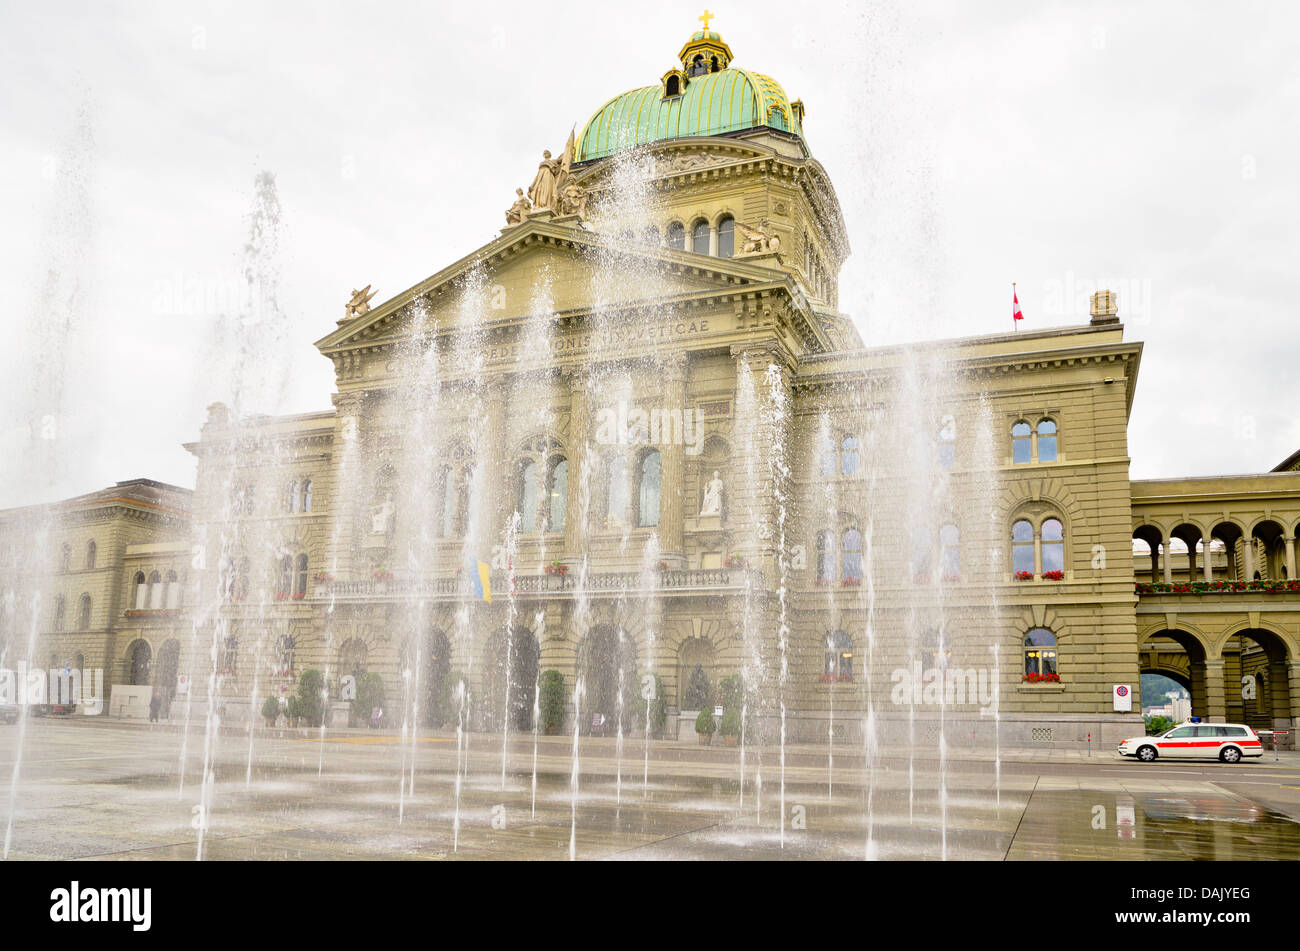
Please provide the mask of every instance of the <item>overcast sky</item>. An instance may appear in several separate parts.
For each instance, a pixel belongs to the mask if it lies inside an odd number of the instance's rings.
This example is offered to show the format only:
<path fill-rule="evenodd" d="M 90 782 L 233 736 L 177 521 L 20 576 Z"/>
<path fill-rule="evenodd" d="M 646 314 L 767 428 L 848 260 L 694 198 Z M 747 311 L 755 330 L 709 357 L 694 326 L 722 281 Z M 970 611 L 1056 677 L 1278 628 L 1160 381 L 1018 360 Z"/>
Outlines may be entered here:
<path fill-rule="evenodd" d="M 208 402 L 231 397 L 220 326 L 245 303 L 237 295 L 259 172 L 273 173 L 279 202 L 278 305 L 256 365 L 272 385 L 257 410 L 294 412 L 329 408 L 334 373 L 311 343 L 333 329 L 351 287 L 374 284 L 382 301 L 495 237 L 515 187 L 528 185 L 543 147 L 557 152 L 569 130 L 617 92 L 657 82 L 697 23 L 701 4 L 245 2 L 9 3 L 0 7 L 6 54 L 0 61 L 0 251 L 5 282 L 0 388 L 0 506 L 65 496 L 139 475 L 192 486 L 195 461 L 180 445 L 197 437 Z M 1300 445 L 1300 338 L 1295 327 L 1300 196 L 1300 16 L 1294 3 L 1090 2 L 720 2 L 713 22 L 742 66 L 770 74 L 807 105 L 806 139 L 837 185 L 854 252 L 841 277 L 841 303 L 872 345 L 1010 330 L 1011 282 L 1016 280 L 1028 329 L 1087 321 L 1087 294 L 1101 284 L 1117 291 L 1129 338 L 1147 342 L 1129 434 L 1134 478 L 1269 470 Z"/>

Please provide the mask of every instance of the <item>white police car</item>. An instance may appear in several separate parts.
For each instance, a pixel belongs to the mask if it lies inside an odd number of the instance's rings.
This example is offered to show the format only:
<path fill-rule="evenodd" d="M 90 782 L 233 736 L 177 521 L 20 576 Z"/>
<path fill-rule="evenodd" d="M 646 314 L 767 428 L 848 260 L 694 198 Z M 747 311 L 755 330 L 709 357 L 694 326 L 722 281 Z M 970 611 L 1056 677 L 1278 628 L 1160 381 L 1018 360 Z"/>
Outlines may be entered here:
<path fill-rule="evenodd" d="M 1124 740 L 1117 749 L 1120 756 L 1133 756 L 1144 762 L 1150 762 L 1162 757 L 1182 759 L 1191 758 L 1215 758 L 1227 763 L 1237 763 L 1244 757 L 1259 757 L 1263 755 L 1263 747 L 1258 735 L 1248 726 L 1237 724 L 1213 723 L 1183 723 L 1159 736 L 1144 736 Z"/>

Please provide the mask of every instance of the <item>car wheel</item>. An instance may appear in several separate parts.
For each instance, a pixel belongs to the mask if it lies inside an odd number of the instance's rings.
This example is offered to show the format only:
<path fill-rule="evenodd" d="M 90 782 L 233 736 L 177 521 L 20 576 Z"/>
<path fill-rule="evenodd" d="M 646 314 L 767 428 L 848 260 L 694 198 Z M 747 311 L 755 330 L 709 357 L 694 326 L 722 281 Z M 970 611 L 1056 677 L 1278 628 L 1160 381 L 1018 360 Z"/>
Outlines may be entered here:
<path fill-rule="evenodd" d="M 1230 764 L 1234 764 L 1239 762 L 1241 758 L 1241 754 L 1240 750 L 1234 747 L 1227 747 L 1220 752 L 1220 759 L 1224 762 Z"/>
<path fill-rule="evenodd" d="M 1144 762 L 1150 762 L 1155 760 L 1157 756 L 1157 752 L 1154 747 L 1148 746 L 1141 746 L 1138 750 L 1136 754 L 1139 759 Z"/>

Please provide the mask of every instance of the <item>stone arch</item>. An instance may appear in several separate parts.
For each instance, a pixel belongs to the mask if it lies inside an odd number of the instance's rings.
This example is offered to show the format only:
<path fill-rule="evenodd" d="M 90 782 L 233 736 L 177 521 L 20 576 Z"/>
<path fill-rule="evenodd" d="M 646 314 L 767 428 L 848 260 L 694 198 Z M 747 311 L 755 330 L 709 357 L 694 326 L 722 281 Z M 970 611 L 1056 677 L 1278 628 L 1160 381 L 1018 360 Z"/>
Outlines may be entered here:
<path fill-rule="evenodd" d="M 1271 515 L 1257 519 L 1251 523 L 1248 534 L 1253 550 L 1252 564 L 1253 570 L 1249 572 L 1251 581 L 1257 573 L 1262 580 L 1274 580 L 1284 578 L 1286 565 L 1285 527 Z"/>
<path fill-rule="evenodd" d="M 698 709 L 700 700 L 696 694 L 707 693 L 708 698 L 715 697 L 719 678 L 716 647 L 711 637 L 693 636 L 685 639 L 677 646 L 677 704 L 679 709 Z"/>
<path fill-rule="evenodd" d="M 503 628 L 494 633 L 487 642 L 483 679 L 483 701 L 488 729 L 500 729 L 508 720 L 511 730 L 532 730 L 536 684 L 540 666 L 540 647 L 534 634 L 522 625 L 515 625 L 507 642 L 507 631 Z"/>
<path fill-rule="evenodd" d="M 1226 710 L 1229 721 L 1243 722 L 1258 730 L 1282 729 L 1294 732 L 1300 698 L 1292 696 L 1291 665 L 1300 654 L 1292 637 L 1272 624 L 1251 619 L 1234 625 L 1226 631 L 1218 645 L 1223 662 Z M 1251 678 L 1256 691 L 1255 698 L 1247 697 L 1246 678 Z M 1294 736 L 1287 741 L 1294 746 Z"/>
<path fill-rule="evenodd" d="M 167 639 L 159 650 L 157 661 L 154 667 L 153 683 L 162 692 L 164 707 L 168 707 L 175 694 L 179 672 L 180 652 L 180 641 L 173 637 Z"/>
<path fill-rule="evenodd" d="M 608 623 L 598 623 L 590 628 L 578 646 L 576 661 L 577 675 L 585 690 L 581 703 L 581 721 L 578 728 L 584 733 L 591 733 L 595 716 L 604 716 L 604 733 L 612 732 L 620 712 L 619 702 L 620 674 L 623 702 L 622 711 L 626 711 L 629 701 L 638 687 L 636 643 L 621 626 Z"/>
<path fill-rule="evenodd" d="M 146 685 L 150 683 L 153 655 L 152 645 L 144 637 L 138 637 L 128 645 L 123 660 L 123 680 L 130 685 Z"/>
<path fill-rule="evenodd" d="M 1163 620 L 1140 632 L 1137 639 L 1139 671 L 1143 673 L 1162 673 L 1183 684 L 1190 692 L 1193 715 L 1209 718 L 1211 714 L 1209 684 L 1207 678 L 1207 660 L 1217 660 L 1210 638 L 1180 620 L 1177 628 L 1171 628 Z M 1144 704 L 1148 698 L 1142 697 Z"/>

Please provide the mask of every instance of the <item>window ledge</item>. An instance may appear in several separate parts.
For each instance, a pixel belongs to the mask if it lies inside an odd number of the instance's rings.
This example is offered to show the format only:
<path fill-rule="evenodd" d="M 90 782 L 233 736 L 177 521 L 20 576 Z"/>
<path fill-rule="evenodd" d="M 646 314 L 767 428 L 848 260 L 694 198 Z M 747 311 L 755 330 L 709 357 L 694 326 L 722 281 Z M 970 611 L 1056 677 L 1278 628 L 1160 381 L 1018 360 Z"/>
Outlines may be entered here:
<path fill-rule="evenodd" d="M 1037 692 L 1050 693 L 1059 693 L 1065 691 L 1065 684 L 1061 683 L 1046 683 L 1034 684 L 1022 682 L 1016 686 L 1017 692 L 1023 692 L 1032 693 Z"/>

